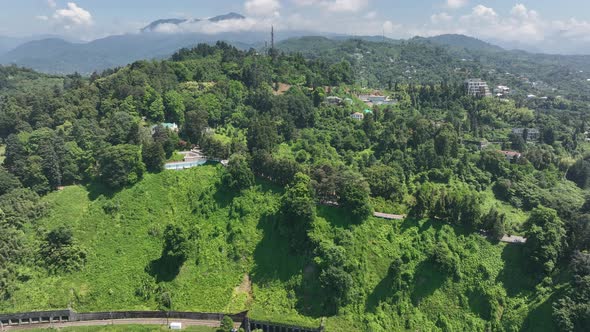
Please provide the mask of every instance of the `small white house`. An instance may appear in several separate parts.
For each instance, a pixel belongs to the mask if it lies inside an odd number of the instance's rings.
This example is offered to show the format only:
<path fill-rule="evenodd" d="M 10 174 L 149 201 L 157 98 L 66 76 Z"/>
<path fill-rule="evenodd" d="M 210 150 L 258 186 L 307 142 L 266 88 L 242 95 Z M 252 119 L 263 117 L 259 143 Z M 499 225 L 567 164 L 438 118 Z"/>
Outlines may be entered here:
<path fill-rule="evenodd" d="M 364 119 L 364 114 L 359 112 L 356 112 L 351 115 L 351 117 L 352 119 L 360 121 Z"/>
<path fill-rule="evenodd" d="M 169 329 L 172 330 L 181 330 L 182 328 L 182 323 L 178 322 L 171 322 L 169 325 Z"/>

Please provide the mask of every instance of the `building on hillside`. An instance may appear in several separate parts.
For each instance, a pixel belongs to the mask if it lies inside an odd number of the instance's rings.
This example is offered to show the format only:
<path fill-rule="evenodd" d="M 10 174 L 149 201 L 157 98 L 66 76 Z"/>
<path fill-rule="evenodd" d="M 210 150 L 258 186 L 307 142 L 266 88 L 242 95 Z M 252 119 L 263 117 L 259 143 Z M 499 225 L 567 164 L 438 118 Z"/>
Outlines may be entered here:
<path fill-rule="evenodd" d="M 540 133 L 539 129 L 533 128 L 513 128 L 512 130 L 512 134 L 521 136 L 522 137 L 528 142 L 536 142 L 540 140 Z"/>
<path fill-rule="evenodd" d="M 501 150 L 500 153 L 502 153 L 505 157 L 507 161 L 511 161 L 516 160 L 521 158 L 522 154 L 518 152 L 514 151 L 505 150 Z"/>
<path fill-rule="evenodd" d="M 483 139 L 484 140 L 463 140 L 463 144 L 468 147 L 472 147 L 477 149 L 478 150 L 483 150 L 489 146 L 490 144 L 487 140 Z"/>
<path fill-rule="evenodd" d="M 365 103 L 370 106 L 377 105 L 377 106 L 384 105 L 393 105 L 397 103 L 397 101 L 393 99 L 391 99 L 387 96 L 373 95 L 359 95 L 358 98 L 360 99 Z"/>
<path fill-rule="evenodd" d="M 492 96 L 492 95 L 488 86 L 486 82 L 480 79 L 469 79 L 465 81 L 465 88 L 467 92 L 467 95 L 478 98 L 488 97 Z"/>
<path fill-rule="evenodd" d="M 509 87 L 501 85 L 500 85 L 493 89 L 494 94 L 499 98 L 505 97 L 505 96 L 509 95 L 511 90 L 510 89 Z"/>
<path fill-rule="evenodd" d="M 177 124 L 175 123 L 162 123 L 155 125 L 151 126 L 151 131 L 152 135 L 154 134 L 156 129 L 158 126 L 162 126 L 162 127 L 170 130 L 177 133 L 179 132 L 179 128 Z"/>
<path fill-rule="evenodd" d="M 351 118 L 355 120 L 362 121 L 364 118 L 364 114 L 359 112 L 354 112 L 356 113 L 351 114 Z"/>
<path fill-rule="evenodd" d="M 326 102 L 329 104 L 334 105 L 341 105 L 343 103 L 342 99 L 336 96 L 329 96 L 326 98 Z"/>

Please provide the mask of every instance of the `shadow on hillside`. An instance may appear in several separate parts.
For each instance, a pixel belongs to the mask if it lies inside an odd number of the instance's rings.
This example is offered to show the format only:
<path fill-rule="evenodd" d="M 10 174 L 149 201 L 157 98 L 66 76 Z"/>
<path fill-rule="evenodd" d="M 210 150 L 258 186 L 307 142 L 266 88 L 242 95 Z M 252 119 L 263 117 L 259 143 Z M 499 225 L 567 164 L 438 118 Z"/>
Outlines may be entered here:
<path fill-rule="evenodd" d="M 155 278 L 157 282 L 169 282 L 175 279 L 179 273 L 181 268 L 184 263 L 183 259 L 176 257 L 172 257 L 163 255 L 163 256 L 157 259 L 150 262 L 146 268 L 146 272 Z"/>
<path fill-rule="evenodd" d="M 489 299 L 487 295 L 481 290 L 472 290 L 467 293 L 468 301 L 471 312 L 477 314 L 481 318 L 487 321 L 491 320 L 492 307 Z"/>
<path fill-rule="evenodd" d="M 527 259 L 524 246 L 520 245 L 513 244 L 509 245 L 506 245 L 502 253 L 502 259 L 504 262 L 504 268 L 497 277 L 497 281 L 501 282 L 506 290 L 508 296 L 513 297 L 525 292 L 533 290 L 536 284 L 534 277 L 529 273 L 526 266 L 527 262 Z"/>
<path fill-rule="evenodd" d="M 529 312 L 522 326 L 521 331 L 557 331 L 558 329 L 553 319 L 553 303 L 561 297 L 561 293 L 559 292 L 553 294 L 547 299 L 542 303 Z"/>
<path fill-rule="evenodd" d="M 262 288 L 267 287 L 278 287 L 287 290 L 289 299 L 296 298 L 296 308 L 298 312 L 306 316 L 318 318 L 323 315 L 324 297 L 318 281 L 319 275 L 311 256 L 307 254 L 309 243 L 299 250 L 294 250 L 291 245 L 291 239 L 282 235 L 279 229 L 279 217 L 275 215 L 266 215 L 261 217 L 257 227 L 263 231 L 263 237 L 256 247 L 253 254 L 254 262 L 254 267 L 251 273 L 252 282 Z"/>
<path fill-rule="evenodd" d="M 309 264 L 304 268 L 303 275 L 303 279 L 296 289 L 297 302 L 296 307 L 298 312 L 306 316 L 314 318 L 318 318 L 326 316 L 331 316 L 336 314 L 336 308 L 328 305 L 328 298 L 325 294 L 325 292 L 321 287 L 319 281 L 320 271 L 316 264 L 312 262 L 310 257 Z"/>
<path fill-rule="evenodd" d="M 97 199 L 102 196 L 103 196 L 110 199 L 111 198 L 117 193 L 120 191 L 110 188 L 104 184 L 103 183 L 95 182 L 91 182 L 85 185 L 86 189 L 88 192 L 88 196 L 91 201 L 93 201 Z"/>
<path fill-rule="evenodd" d="M 420 304 L 421 301 L 431 295 L 445 283 L 447 276 L 442 273 L 429 261 L 425 260 L 420 263 L 416 268 L 414 276 L 413 289 L 411 296 L 412 302 L 416 306 Z"/>
<path fill-rule="evenodd" d="M 279 220 L 277 215 L 263 215 L 259 221 L 258 226 L 263 232 L 263 239 L 259 242 L 254 251 L 254 258 L 255 266 L 252 272 L 253 276 L 252 281 L 256 283 L 263 284 L 276 280 L 284 282 L 289 280 L 295 275 L 301 273 L 304 267 L 304 257 L 298 253 L 294 253 L 290 245 L 290 239 L 283 237 L 280 233 L 278 225 Z"/>
<path fill-rule="evenodd" d="M 387 275 L 381 281 L 373 290 L 369 295 L 367 299 L 365 307 L 365 311 L 374 313 L 379 306 L 383 302 L 395 302 L 396 293 L 399 285 L 396 285 L 395 275 L 394 277 L 392 270 L 390 269 Z"/>
<path fill-rule="evenodd" d="M 351 228 L 353 226 L 362 224 L 363 220 L 358 219 L 351 216 L 346 210 L 341 208 L 328 206 L 318 205 L 316 210 L 318 216 L 323 218 L 329 222 L 332 226 L 347 229 Z"/>
<path fill-rule="evenodd" d="M 216 190 L 213 196 L 214 199 L 216 203 L 219 208 L 225 208 L 231 204 L 233 202 L 234 198 L 238 196 L 239 194 L 224 187 L 223 184 L 219 183 L 216 188 Z"/>

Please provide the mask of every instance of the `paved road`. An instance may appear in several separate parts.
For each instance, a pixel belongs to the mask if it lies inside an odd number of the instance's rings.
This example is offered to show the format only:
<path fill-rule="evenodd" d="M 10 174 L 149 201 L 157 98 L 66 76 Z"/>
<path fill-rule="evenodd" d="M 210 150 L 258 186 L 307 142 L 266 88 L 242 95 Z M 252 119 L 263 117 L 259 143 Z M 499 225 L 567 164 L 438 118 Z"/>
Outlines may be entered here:
<path fill-rule="evenodd" d="M 90 326 L 121 325 L 167 325 L 167 319 L 119 319 L 117 320 L 84 321 L 67 322 L 63 323 L 47 323 L 26 325 L 14 326 L 5 326 L 3 331 L 16 331 L 46 328 L 63 328 L 67 327 Z M 169 322 L 178 322 L 182 323 L 183 327 L 190 326 L 195 326 L 220 327 L 220 321 L 191 320 L 181 319 L 170 319 Z"/>

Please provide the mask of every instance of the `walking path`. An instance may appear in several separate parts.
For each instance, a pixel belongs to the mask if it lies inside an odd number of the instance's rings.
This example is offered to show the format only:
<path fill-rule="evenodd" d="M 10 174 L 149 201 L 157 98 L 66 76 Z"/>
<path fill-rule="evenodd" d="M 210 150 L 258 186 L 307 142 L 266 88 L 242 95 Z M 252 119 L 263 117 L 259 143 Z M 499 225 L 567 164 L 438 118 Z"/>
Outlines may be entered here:
<path fill-rule="evenodd" d="M 507 235 L 505 235 L 500 241 L 502 242 L 516 244 L 523 244 L 527 242 L 527 239 L 521 236 Z"/>
<path fill-rule="evenodd" d="M 389 214 L 378 212 L 374 212 L 374 216 L 380 218 L 391 220 L 401 220 L 405 219 L 406 216 L 405 215 L 401 215 Z"/>

